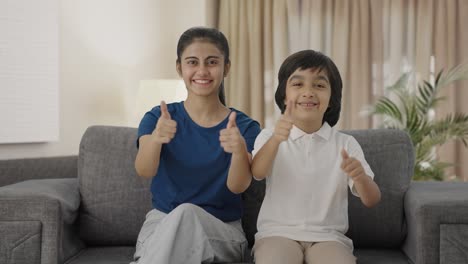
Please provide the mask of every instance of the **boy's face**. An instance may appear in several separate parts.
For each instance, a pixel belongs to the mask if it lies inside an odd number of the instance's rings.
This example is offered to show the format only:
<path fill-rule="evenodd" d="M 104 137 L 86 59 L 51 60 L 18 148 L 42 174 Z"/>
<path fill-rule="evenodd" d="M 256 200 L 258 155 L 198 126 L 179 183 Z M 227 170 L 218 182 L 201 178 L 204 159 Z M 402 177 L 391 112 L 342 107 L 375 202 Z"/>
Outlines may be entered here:
<path fill-rule="evenodd" d="M 298 69 L 289 76 L 286 86 L 286 96 L 284 102 L 286 106 L 290 100 L 296 105 L 290 109 L 292 110 L 291 114 L 294 120 L 301 122 L 316 122 L 321 124 L 324 115 L 329 105 L 331 94 L 331 88 L 327 73 L 325 70 L 319 70 L 314 68 L 304 69 L 305 70 Z"/>

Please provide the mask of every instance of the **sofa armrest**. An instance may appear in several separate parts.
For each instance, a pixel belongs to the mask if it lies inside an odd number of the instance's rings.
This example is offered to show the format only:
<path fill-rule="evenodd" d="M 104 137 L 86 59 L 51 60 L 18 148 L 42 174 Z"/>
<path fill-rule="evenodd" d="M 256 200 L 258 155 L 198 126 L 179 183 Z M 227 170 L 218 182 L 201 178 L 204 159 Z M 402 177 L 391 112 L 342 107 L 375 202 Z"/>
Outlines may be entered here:
<path fill-rule="evenodd" d="M 63 156 L 59 157 L 54 157 L 32 158 L 18 159 L 0 160 L 0 186 L 4 186 L 27 180 L 34 179 L 70 178 L 77 178 L 77 156 Z"/>
<path fill-rule="evenodd" d="M 468 237 L 468 183 L 456 182 L 412 182 L 405 196 L 405 211 L 408 230 L 408 234 L 403 249 L 412 262 L 416 264 L 429 264 L 468 263 L 468 240 L 465 239 Z"/>
<path fill-rule="evenodd" d="M 41 180 L 30 180 L 6 186 L 0 187 L 0 232 L 3 236 L 0 242 L 0 263 L 30 263 L 53 264 L 60 263 L 78 252 L 83 246 L 74 229 L 74 225 L 78 212 L 80 198 L 77 179 L 45 179 Z"/>

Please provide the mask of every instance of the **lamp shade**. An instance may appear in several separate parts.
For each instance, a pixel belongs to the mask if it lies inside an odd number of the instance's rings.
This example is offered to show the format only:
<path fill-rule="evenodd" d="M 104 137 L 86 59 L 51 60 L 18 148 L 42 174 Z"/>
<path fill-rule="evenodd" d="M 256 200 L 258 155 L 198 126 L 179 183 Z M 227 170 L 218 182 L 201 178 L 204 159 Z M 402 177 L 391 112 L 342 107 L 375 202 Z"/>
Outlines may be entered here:
<path fill-rule="evenodd" d="M 141 80 L 139 86 L 136 98 L 136 115 L 135 113 L 136 124 L 138 124 L 145 113 L 149 111 L 154 107 L 160 104 L 163 99 L 167 103 L 177 102 L 185 100 L 187 96 L 187 92 L 183 80 L 173 79 L 156 79 L 154 80 Z"/>

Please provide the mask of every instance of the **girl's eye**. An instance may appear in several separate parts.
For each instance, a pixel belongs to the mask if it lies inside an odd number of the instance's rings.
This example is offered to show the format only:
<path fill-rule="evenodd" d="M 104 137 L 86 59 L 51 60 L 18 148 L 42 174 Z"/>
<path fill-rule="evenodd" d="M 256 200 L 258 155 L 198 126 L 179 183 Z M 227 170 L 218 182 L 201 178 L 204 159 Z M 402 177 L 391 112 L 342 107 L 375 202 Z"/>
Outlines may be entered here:
<path fill-rule="evenodd" d="M 191 65 L 195 65 L 197 62 L 194 60 L 190 60 L 186 62 L 188 63 L 187 64 Z"/>
<path fill-rule="evenodd" d="M 302 86 L 302 83 L 293 83 L 292 86 Z"/>

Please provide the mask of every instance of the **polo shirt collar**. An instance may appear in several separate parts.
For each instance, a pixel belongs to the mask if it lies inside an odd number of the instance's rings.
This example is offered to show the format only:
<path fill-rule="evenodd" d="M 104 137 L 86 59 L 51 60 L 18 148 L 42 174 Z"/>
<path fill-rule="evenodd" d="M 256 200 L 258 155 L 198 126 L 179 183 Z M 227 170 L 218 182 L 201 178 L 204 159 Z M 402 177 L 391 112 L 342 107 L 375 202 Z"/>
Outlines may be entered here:
<path fill-rule="evenodd" d="M 330 126 L 327 122 L 324 122 L 321 128 L 317 131 L 311 134 L 314 134 L 326 140 L 328 140 L 329 139 L 332 132 L 332 128 Z M 293 125 L 292 129 L 291 130 L 290 135 L 289 137 L 294 141 L 308 134 L 305 132 Z"/>

